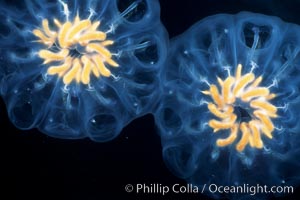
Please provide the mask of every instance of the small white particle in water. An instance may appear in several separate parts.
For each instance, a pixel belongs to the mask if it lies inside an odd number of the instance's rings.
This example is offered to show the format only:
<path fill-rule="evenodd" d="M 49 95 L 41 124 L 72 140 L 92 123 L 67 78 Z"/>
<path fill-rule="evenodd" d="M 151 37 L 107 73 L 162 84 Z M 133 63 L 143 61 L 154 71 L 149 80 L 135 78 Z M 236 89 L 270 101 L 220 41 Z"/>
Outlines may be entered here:
<path fill-rule="evenodd" d="M 214 149 L 211 154 L 211 157 L 213 161 L 217 160 L 219 156 L 219 152 L 220 154 L 219 150 L 215 149 Z"/>

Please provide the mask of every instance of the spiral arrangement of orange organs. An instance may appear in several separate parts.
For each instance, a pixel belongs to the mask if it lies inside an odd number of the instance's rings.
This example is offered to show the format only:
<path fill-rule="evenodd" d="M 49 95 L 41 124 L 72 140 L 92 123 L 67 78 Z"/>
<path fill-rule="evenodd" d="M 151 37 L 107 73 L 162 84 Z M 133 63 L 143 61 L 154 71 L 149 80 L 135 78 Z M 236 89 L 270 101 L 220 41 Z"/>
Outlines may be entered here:
<path fill-rule="evenodd" d="M 272 139 L 272 133 L 275 127 L 274 126 L 271 119 L 277 117 L 277 107 L 271 104 L 269 101 L 277 96 L 275 94 L 270 92 L 269 88 L 259 86 L 263 79 L 262 76 L 257 77 L 251 72 L 242 75 L 242 65 L 238 64 L 236 71 L 235 76 L 229 76 L 224 80 L 217 78 L 219 88 L 215 85 L 211 83 L 209 90 L 202 91 L 202 93 L 211 97 L 213 101 L 208 103 L 208 109 L 217 119 L 211 119 L 208 123 L 215 133 L 221 130 L 229 130 L 229 136 L 226 138 L 218 139 L 216 142 L 217 146 L 222 147 L 233 144 L 237 139 L 240 132 L 242 135 L 236 145 L 236 150 L 241 152 L 245 149 L 246 145 L 250 145 L 251 147 L 261 149 L 264 145 L 262 139 L 262 135 L 265 135 L 267 138 Z M 235 112 L 235 104 L 238 99 L 243 103 L 247 104 L 252 111 L 251 115 L 252 117 L 250 121 L 246 122 L 238 122 Z"/>

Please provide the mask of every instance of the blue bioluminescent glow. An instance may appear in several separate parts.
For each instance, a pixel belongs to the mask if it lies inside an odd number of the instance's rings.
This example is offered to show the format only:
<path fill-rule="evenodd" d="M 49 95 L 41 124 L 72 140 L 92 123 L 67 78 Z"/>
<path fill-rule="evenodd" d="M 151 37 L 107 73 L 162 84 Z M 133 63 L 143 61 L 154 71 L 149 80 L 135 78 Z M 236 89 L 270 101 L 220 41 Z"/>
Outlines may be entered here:
<path fill-rule="evenodd" d="M 296 169 L 300 168 L 300 149 L 299 145 L 300 137 L 299 117 L 300 99 L 299 95 L 300 77 L 300 26 L 292 24 L 285 23 L 278 18 L 252 13 L 243 12 L 236 15 L 221 14 L 209 17 L 197 23 L 183 34 L 171 41 L 169 56 L 165 67 L 161 74 L 164 96 L 155 115 L 163 147 L 163 156 L 166 163 L 173 173 L 195 185 L 214 184 L 225 186 L 241 185 L 245 183 L 252 185 L 282 186 L 299 184 L 300 172 Z M 245 195 L 238 194 L 212 193 L 206 192 L 211 195 L 241 198 Z M 271 194 L 256 194 L 255 198 L 260 198 Z"/>
<path fill-rule="evenodd" d="M 233 188 L 247 186 L 298 186 L 300 182 L 300 144 L 300 95 L 300 26 L 287 23 L 278 18 L 255 13 L 243 12 L 233 15 L 221 14 L 208 17 L 195 24 L 183 34 L 173 39 L 169 46 L 168 35 L 160 21 L 160 8 L 158 0 L 36 0 L 13 1 L 0 0 L 0 93 L 6 105 L 9 118 L 15 126 L 21 129 L 29 129 L 36 128 L 49 136 L 66 139 L 90 138 L 95 141 L 104 142 L 117 137 L 123 128 L 133 120 L 148 113 L 153 113 L 162 143 L 165 163 L 172 172 L 192 185 L 202 189 L 204 193 L 216 198 L 251 199 L 253 192 L 222 191 L 211 192 L 209 185 Z M 287 192 L 257 192 L 254 198 L 262 199 Z M 134 190 L 134 185 L 128 184 Z"/>
<path fill-rule="evenodd" d="M 61 138 L 79 138 L 88 137 L 97 141 L 105 141 L 110 140 L 118 135 L 123 127 L 135 118 L 150 112 L 157 103 L 160 95 L 157 89 L 160 85 L 157 75 L 163 64 L 166 57 L 167 35 L 160 21 L 160 8 L 157 0 L 111 0 L 65 1 L 61 0 L 51 1 L 28 0 L 16 3 L 1 1 L 0 23 L 1 27 L 0 33 L 1 71 L 1 93 L 7 106 L 9 118 L 19 128 L 24 129 L 37 128 L 50 136 Z"/>

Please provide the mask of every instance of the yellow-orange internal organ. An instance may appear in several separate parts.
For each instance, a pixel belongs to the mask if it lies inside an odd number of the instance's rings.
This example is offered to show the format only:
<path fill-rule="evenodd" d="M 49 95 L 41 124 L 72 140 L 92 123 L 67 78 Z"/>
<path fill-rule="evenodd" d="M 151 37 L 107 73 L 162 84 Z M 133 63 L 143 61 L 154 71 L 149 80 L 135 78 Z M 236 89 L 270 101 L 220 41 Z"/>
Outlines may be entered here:
<path fill-rule="evenodd" d="M 269 88 L 259 86 L 263 79 L 262 76 L 257 77 L 251 72 L 242 75 L 242 65 L 238 64 L 234 77 L 229 75 L 225 80 L 223 80 L 217 76 L 219 87 L 211 83 L 209 90 L 202 91 L 202 93 L 211 97 L 213 101 L 208 103 L 208 109 L 217 119 L 212 119 L 207 123 L 213 130 L 214 133 L 220 130 L 229 130 L 229 136 L 226 138 L 218 139 L 215 144 L 220 147 L 231 145 L 239 138 L 236 144 L 236 150 L 240 152 L 244 150 L 247 145 L 253 148 L 261 149 L 264 145 L 262 139 L 262 135 L 265 135 L 267 138 L 272 139 L 272 133 L 274 130 L 274 126 L 271 119 L 277 117 L 277 108 L 268 101 L 276 97 L 276 95 L 270 92 Z M 238 122 L 236 113 L 233 110 L 238 99 L 246 105 L 253 112 L 250 114 L 252 118 L 247 122 Z M 237 137 L 240 132 L 241 136 Z"/>
<path fill-rule="evenodd" d="M 67 21 L 63 23 L 56 19 L 53 20 L 53 25 L 56 26 L 56 30 L 51 30 L 47 19 L 42 20 L 42 28 L 33 30 L 34 35 L 40 39 L 37 41 L 43 44 L 47 47 L 39 51 L 38 56 L 44 60 L 43 64 L 51 64 L 48 68 L 47 73 L 50 75 L 57 75 L 62 78 L 65 85 L 67 85 L 74 81 L 78 83 L 89 84 L 91 79 L 90 80 L 91 73 L 97 78 L 101 76 L 107 77 L 111 76 L 111 72 L 105 65 L 109 65 L 113 67 L 117 67 L 119 66 L 117 62 L 113 60 L 113 54 L 106 48 L 115 42 L 111 40 L 106 40 L 106 33 L 101 31 L 97 30 L 100 25 L 100 21 L 92 22 L 88 19 L 81 20 L 77 14 L 73 22 Z M 72 55 L 71 51 L 76 51 L 78 55 Z M 76 50 L 80 48 L 80 52 Z"/>

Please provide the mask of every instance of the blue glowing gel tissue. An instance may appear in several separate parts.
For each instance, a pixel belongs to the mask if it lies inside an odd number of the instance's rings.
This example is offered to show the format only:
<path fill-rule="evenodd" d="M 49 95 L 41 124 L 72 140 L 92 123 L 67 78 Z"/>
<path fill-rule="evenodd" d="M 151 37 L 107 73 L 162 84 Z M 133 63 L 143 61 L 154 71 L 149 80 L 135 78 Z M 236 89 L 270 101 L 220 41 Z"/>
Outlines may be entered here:
<path fill-rule="evenodd" d="M 120 132 L 122 128 L 135 118 L 150 112 L 157 103 L 160 95 L 157 89 L 160 84 L 157 74 L 162 67 L 166 56 L 168 36 L 160 21 L 160 8 L 157 0 L 105 0 L 69 1 L 29 0 L 12 2 L 1 0 L 0 5 L 0 51 L 1 57 L 0 64 L 1 92 L 7 107 L 9 117 L 15 126 L 21 129 L 28 129 L 36 127 L 47 135 L 60 138 L 70 138 L 74 139 L 88 137 L 96 141 L 107 141 L 116 137 Z"/>
<path fill-rule="evenodd" d="M 156 121 L 162 141 L 164 159 L 169 169 L 176 175 L 200 187 L 211 184 L 222 186 L 242 186 L 246 183 L 250 186 L 263 185 L 274 186 L 298 185 L 300 176 L 300 123 L 299 119 L 300 99 L 299 93 L 300 79 L 300 26 L 286 23 L 277 18 L 253 13 L 243 12 L 235 15 L 221 14 L 206 18 L 197 23 L 184 33 L 171 41 L 170 51 L 167 63 L 161 75 L 164 97 L 155 115 Z M 250 193 L 239 194 L 211 191 L 206 187 L 205 191 L 213 197 L 241 197 Z M 271 195 L 261 192 L 255 198 Z"/>

